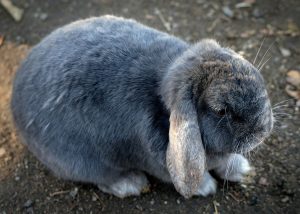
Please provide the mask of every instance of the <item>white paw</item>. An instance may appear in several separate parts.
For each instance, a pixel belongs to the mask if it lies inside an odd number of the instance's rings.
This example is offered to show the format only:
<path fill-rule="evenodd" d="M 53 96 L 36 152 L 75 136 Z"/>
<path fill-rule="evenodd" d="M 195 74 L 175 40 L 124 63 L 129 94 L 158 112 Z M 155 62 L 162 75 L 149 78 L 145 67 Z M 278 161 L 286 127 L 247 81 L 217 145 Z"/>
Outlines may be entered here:
<path fill-rule="evenodd" d="M 122 198 L 129 196 L 139 196 L 142 191 L 142 190 L 148 186 L 148 181 L 146 177 L 143 173 L 132 173 L 120 178 L 118 181 L 107 187 L 107 186 L 102 185 L 98 185 L 98 188 L 104 192 L 115 195 L 116 196 Z"/>
<path fill-rule="evenodd" d="M 233 154 L 229 156 L 229 157 L 224 163 L 217 168 L 215 170 L 218 175 L 223 179 L 235 182 L 239 182 L 243 180 L 244 176 L 251 170 L 251 167 L 247 159 L 241 155 L 239 154 Z"/>
<path fill-rule="evenodd" d="M 206 171 L 204 175 L 199 189 L 198 190 L 197 195 L 206 196 L 217 193 L 216 192 L 217 186 L 215 179 L 207 172 Z"/>

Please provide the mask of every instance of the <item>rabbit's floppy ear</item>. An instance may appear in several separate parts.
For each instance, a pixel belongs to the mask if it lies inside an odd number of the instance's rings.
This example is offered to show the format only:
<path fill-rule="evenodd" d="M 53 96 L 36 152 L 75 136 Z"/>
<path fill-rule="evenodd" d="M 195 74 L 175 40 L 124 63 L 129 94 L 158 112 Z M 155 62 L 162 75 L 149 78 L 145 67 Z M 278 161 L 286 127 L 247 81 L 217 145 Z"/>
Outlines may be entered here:
<path fill-rule="evenodd" d="M 187 99 L 183 99 L 171 109 L 170 119 L 169 142 L 167 150 L 167 166 L 176 190 L 185 197 L 188 198 L 195 194 L 199 188 L 205 168 L 205 153 L 198 124 L 196 111 L 191 101 Z"/>
<path fill-rule="evenodd" d="M 161 83 L 160 93 L 165 104 L 170 113 L 169 143 L 166 154 L 166 160 L 168 169 L 173 183 L 178 192 L 187 198 L 196 194 L 200 187 L 206 166 L 206 156 L 202 141 L 195 101 L 193 100 L 193 96 L 200 97 L 208 81 L 209 72 L 199 66 L 204 64 L 204 54 L 208 57 L 214 53 L 214 51 L 220 47 L 214 40 L 203 40 L 188 49 L 171 64 Z"/>

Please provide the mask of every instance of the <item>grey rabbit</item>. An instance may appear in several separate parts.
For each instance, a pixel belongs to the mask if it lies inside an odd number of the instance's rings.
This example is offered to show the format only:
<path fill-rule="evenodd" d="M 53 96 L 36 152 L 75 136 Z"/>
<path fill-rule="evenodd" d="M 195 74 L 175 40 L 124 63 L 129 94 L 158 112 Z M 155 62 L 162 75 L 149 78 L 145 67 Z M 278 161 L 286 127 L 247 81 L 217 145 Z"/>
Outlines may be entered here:
<path fill-rule="evenodd" d="M 39 160 L 52 170 L 59 177 L 70 180 L 95 184 L 103 191 L 120 197 L 139 195 L 148 184 L 146 173 L 154 176 L 165 182 L 172 182 L 179 193 L 187 199 L 195 195 L 207 196 L 216 192 L 216 182 L 208 170 L 214 170 L 217 175 L 224 179 L 239 182 L 251 167 L 243 154 L 258 146 L 272 131 L 274 120 L 270 102 L 263 79 L 258 69 L 231 49 L 222 47 L 215 40 L 205 39 L 194 44 L 190 44 L 178 38 L 143 25 L 135 21 L 112 16 L 103 16 L 78 21 L 57 29 L 33 48 L 17 72 L 14 82 L 11 105 L 14 122 L 23 141 Z"/>

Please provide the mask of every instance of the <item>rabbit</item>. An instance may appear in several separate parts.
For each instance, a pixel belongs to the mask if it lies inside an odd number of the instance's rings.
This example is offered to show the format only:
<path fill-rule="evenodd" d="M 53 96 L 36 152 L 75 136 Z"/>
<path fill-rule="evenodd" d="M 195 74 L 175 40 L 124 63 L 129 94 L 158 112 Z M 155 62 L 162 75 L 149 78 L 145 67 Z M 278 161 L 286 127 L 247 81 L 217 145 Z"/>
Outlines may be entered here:
<path fill-rule="evenodd" d="M 172 183 L 177 191 L 186 198 L 194 196 L 207 196 L 216 192 L 217 184 L 209 171 L 213 171 L 222 178 L 238 182 L 252 169 L 244 154 L 259 145 L 271 134 L 274 120 L 270 102 L 263 78 L 258 69 L 237 53 L 211 39 L 202 39 L 194 45 L 168 34 L 143 25 L 134 20 L 111 16 L 103 16 L 73 22 L 54 31 L 33 48 L 16 73 L 12 91 L 11 108 L 14 122 L 20 136 L 31 152 L 57 176 L 67 180 L 95 184 L 104 192 L 123 198 L 127 196 L 138 195 L 149 185 L 146 174 L 151 175 L 167 183 Z"/>

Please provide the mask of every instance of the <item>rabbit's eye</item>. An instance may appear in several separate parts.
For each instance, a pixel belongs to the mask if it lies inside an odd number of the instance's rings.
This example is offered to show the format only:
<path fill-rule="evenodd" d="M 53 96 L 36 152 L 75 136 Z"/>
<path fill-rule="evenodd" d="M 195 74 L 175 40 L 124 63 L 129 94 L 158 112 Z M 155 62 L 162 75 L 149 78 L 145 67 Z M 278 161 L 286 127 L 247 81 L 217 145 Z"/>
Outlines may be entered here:
<path fill-rule="evenodd" d="M 244 121 L 243 118 L 237 115 L 233 115 L 232 118 L 235 122 L 239 122 L 239 123 Z"/>
<path fill-rule="evenodd" d="M 224 116 L 226 114 L 226 110 L 225 109 L 221 109 L 221 110 L 214 112 L 219 116 Z"/>

